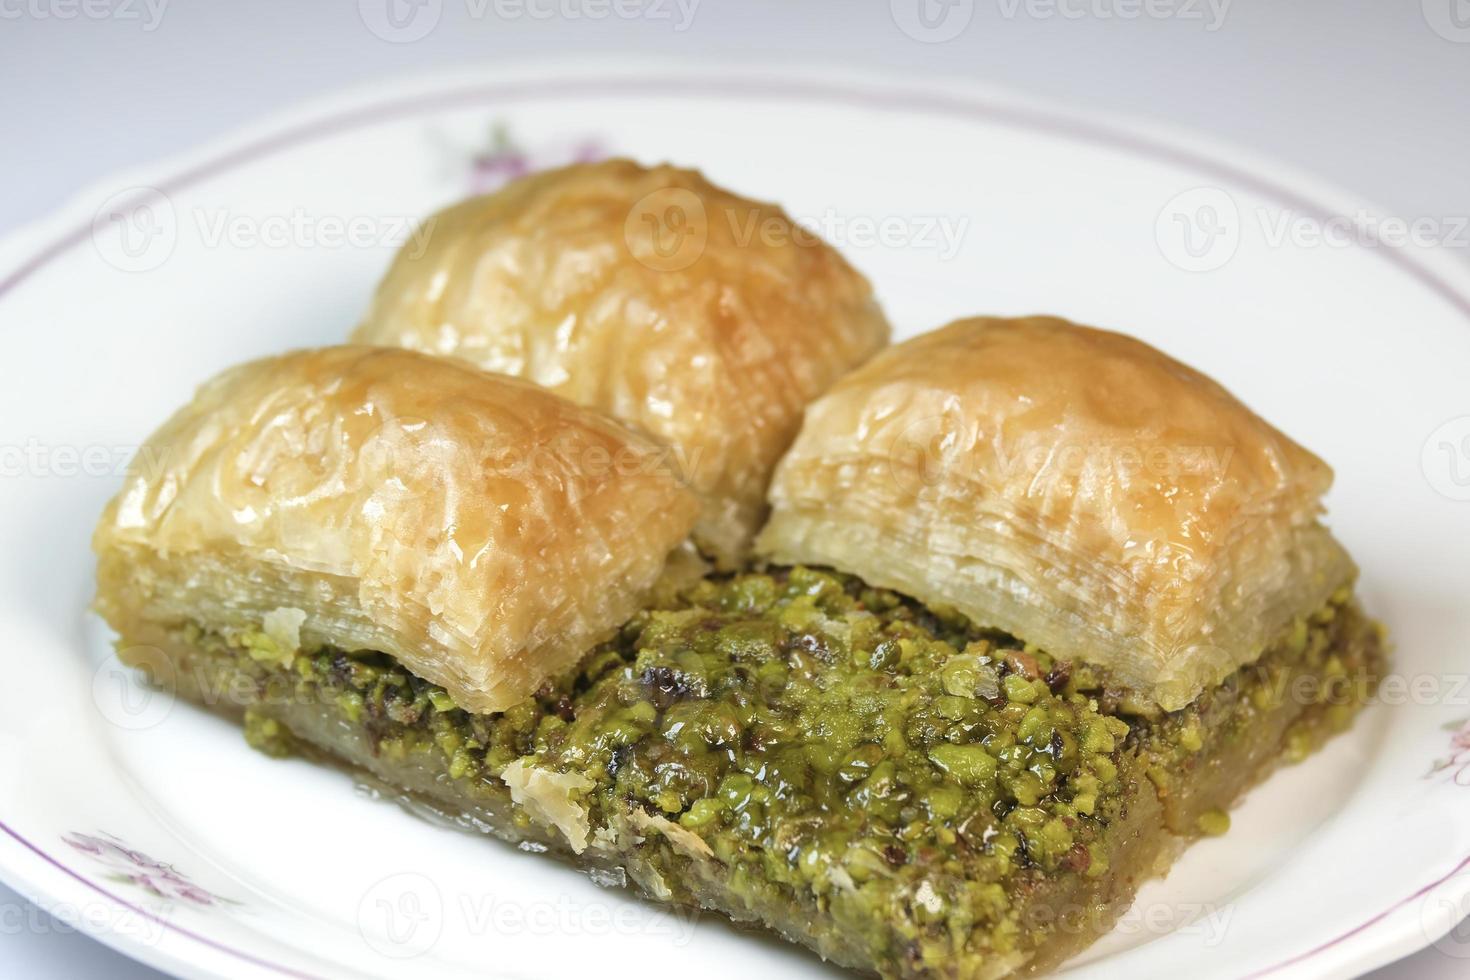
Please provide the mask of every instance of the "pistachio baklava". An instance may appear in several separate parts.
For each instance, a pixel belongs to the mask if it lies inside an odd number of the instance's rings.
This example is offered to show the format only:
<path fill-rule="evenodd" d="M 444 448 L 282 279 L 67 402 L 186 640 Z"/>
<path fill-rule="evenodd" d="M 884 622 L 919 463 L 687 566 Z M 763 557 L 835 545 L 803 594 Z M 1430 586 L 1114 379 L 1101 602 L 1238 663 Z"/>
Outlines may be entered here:
<path fill-rule="evenodd" d="M 665 450 L 598 413 L 574 405 L 528 383 L 403 350 L 339 346 L 250 362 L 210 381 L 148 441 L 150 468 L 133 472 L 104 513 L 93 540 L 99 558 L 97 607 L 137 655 L 153 643 L 172 650 L 184 631 L 247 638 L 259 656 L 292 659 L 298 650 L 326 644 L 390 656 L 474 712 L 511 708 L 620 627 L 659 580 L 693 524 L 699 503 L 673 472 Z"/>
<path fill-rule="evenodd" d="M 154 677 L 198 702 L 239 717 L 257 749 L 331 758 L 471 826 L 560 854 L 656 900 L 706 908 L 779 933 L 842 965 L 891 977 L 993 978 L 1051 968 L 1108 929 L 1145 878 L 1161 873 L 1189 839 L 1226 830 L 1229 806 L 1280 762 L 1299 759 L 1351 721 L 1383 670 L 1383 639 L 1352 598 L 1353 566 L 1318 521 L 1331 472 L 1204 377 L 1134 340 L 1053 320 L 970 320 L 888 350 L 816 401 L 771 487 L 772 518 L 758 541 L 766 562 L 685 582 L 671 570 L 701 506 L 642 437 L 543 390 L 408 352 L 342 348 L 259 362 L 214 381 L 149 443 L 166 465 L 133 475 L 98 527 L 100 610 L 118 630 L 124 660 L 162 659 Z M 542 445 L 573 446 L 510 480 L 496 461 L 539 455 Z M 637 465 L 582 471 L 609 451 Z"/>
<path fill-rule="evenodd" d="M 398 346 L 465 360 L 487 370 L 524 377 L 584 405 L 594 406 L 671 446 L 704 506 L 694 535 L 701 549 L 727 569 L 739 563 L 763 520 L 765 493 L 772 469 L 795 435 L 806 403 L 888 342 L 889 327 L 867 281 L 840 254 L 773 204 L 749 200 L 714 185 L 697 172 L 618 159 L 570 166 L 523 177 L 495 193 L 457 203 L 426 220 L 414 243 L 398 251 L 353 341 Z"/>

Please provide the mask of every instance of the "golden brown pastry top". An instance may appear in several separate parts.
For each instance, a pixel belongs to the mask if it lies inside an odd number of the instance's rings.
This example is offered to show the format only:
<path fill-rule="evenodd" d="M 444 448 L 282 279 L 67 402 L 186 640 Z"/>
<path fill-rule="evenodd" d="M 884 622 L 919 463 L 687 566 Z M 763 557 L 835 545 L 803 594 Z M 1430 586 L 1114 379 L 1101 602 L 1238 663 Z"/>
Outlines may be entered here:
<path fill-rule="evenodd" d="M 1293 617 L 1310 612 L 1353 573 L 1347 558 L 1316 521 L 1333 474 L 1326 464 L 1263 421 L 1209 378 L 1133 338 L 1045 317 L 965 320 L 888 349 L 842 380 L 809 408 L 801 434 L 777 472 L 770 494 L 773 516 L 758 545 L 777 560 L 831 564 L 931 602 L 947 603 L 1054 653 L 1108 666 L 1118 682 L 1169 709 L 1178 708 L 1258 653 Z"/>
<path fill-rule="evenodd" d="M 582 404 L 593 405 L 676 448 L 689 482 L 705 500 L 696 535 L 702 546 L 728 565 L 743 555 L 762 518 L 769 473 L 796 433 L 805 404 L 887 342 L 888 328 L 867 281 L 827 245 L 791 221 L 777 206 L 746 200 L 714 186 L 693 171 L 614 160 L 540 173 L 491 194 L 455 205 L 429 219 L 418 240 L 399 252 L 354 340 L 462 358 L 488 370 L 524 377 Z"/>
<path fill-rule="evenodd" d="M 127 640 L 143 626 L 194 623 L 212 629 L 247 629 L 295 622 L 302 641 L 387 652 L 422 676 L 444 686 L 462 707 L 496 711 L 522 699 L 630 616 L 694 521 L 699 502 L 674 474 L 667 451 L 602 415 L 523 381 L 488 374 L 457 363 L 397 349 L 338 347 L 289 354 L 236 367 L 211 381 L 149 440 L 125 486 L 105 511 L 93 541 L 100 558 L 98 607 Z"/>

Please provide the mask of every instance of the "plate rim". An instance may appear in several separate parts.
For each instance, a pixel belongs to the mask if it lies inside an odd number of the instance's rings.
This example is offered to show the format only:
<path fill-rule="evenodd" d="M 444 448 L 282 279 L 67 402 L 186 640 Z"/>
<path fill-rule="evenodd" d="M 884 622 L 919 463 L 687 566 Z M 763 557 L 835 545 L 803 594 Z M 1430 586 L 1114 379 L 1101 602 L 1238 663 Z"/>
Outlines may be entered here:
<path fill-rule="evenodd" d="M 857 72 L 829 66 L 799 69 L 670 58 L 595 58 L 404 74 L 299 101 L 188 149 L 136 167 L 120 169 L 88 183 L 52 211 L 0 237 L 0 302 L 37 272 L 90 238 L 96 203 L 121 186 L 163 194 L 253 163 L 276 151 L 336 133 L 425 111 L 480 104 L 497 94 L 521 101 L 593 95 L 625 98 L 676 93 L 681 97 L 795 98 L 886 110 L 909 108 L 1015 126 L 1183 166 L 1276 201 L 1319 220 L 1352 213 L 1389 214 L 1315 174 L 1185 127 L 1144 121 L 1112 111 L 1083 111 L 996 85 L 936 72 L 917 81 L 886 70 Z M 156 922 L 164 931 L 152 945 L 82 917 L 77 930 L 136 961 L 182 976 L 241 976 L 240 968 L 225 973 L 201 960 L 224 957 L 250 974 L 312 976 L 287 965 L 273 963 L 157 916 L 117 896 L 10 827 L 0 813 L 0 879 L 42 910 L 69 902 L 101 900 Z M 1450 920 L 1436 936 L 1425 928 L 1377 928 L 1406 906 L 1460 876 L 1463 880 L 1449 895 L 1462 904 L 1470 900 L 1470 854 L 1451 870 L 1367 920 L 1321 944 L 1252 974 L 1252 978 L 1279 975 L 1316 958 L 1326 975 L 1371 970 L 1432 944 L 1457 924 Z M 1413 247 L 1380 244 L 1372 249 L 1470 320 L 1470 267 L 1439 246 Z M 1372 946 L 1335 959 L 1326 954 L 1373 929 L 1382 934 Z"/>

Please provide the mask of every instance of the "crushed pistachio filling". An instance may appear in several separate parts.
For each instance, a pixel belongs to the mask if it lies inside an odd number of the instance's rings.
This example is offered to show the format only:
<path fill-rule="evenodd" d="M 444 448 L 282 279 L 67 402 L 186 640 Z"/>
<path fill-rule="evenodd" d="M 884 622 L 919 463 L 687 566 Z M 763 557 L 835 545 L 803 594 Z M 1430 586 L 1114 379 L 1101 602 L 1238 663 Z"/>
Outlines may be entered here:
<path fill-rule="evenodd" d="M 1257 662 L 1182 712 L 1154 717 L 1135 715 L 1095 669 L 1061 662 L 1010 637 L 832 572 L 799 568 L 701 581 L 667 608 L 641 613 L 575 671 L 504 714 L 473 715 L 384 655 L 321 648 L 284 655 L 268 635 L 195 632 L 190 642 L 283 697 L 318 701 L 368 733 L 375 754 L 386 760 L 429 759 L 467 787 L 539 771 L 576 777 L 564 783 L 595 838 L 628 814 L 693 836 L 663 835 L 664 878 L 676 900 L 697 901 L 677 886 L 694 857 L 719 862 L 725 887 L 754 907 L 774 904 L 825 912 L 831 921 L 811 926 L 863 936 L 867 965 L 884 973 L 920 974 L 962 950 L 1005 957 L 1045 939 L 1024 908 L 1048 882 L 1076 881 L 1073 894 L 1096 899 L 1110 870 L 1120 828 L 1141 791 L 1180 795 L 1177 786 L 1288 699 L 1303 697 L 1290 683 L 1304 675 L 1325 679 L 1272 756 L 1305 751 L 1346 723 L 1371 692 L 1379 647 L 1350 640 L 1370 635 L 1345 590 L 1312 619 L 1303 620 Z M 290 752 L 292 736 L 263 695 L 247 714 L 247 740 L 272 755 Z M 1175 832 L 1204 835 L 1225 833 L 1231 799 L 1209 800 Z"/>
<path fill-rule="evenodd" d="M 624 654 L 598 669 L 597 681 L 579 697 L 571 720 L 550 722 L 539 732 L 533 752 L 540 764 L 593 776 L 588 805 L 604 817 L 630 800 L 707 838 L 720 861 L 769 881 L 807 890 L 832 882 L 919 880 L 947 860 L 962 864 L 970 899 L 989 909 L 1005 905 L 1002 883 L 1027 866 L 1101 873 L 1097 839 L 1122 795 L 1119 751 L 1128 724 L 1098 713 L 1096 703 L 1055 675 L 1049 684 L 1041 661 L 1002 634 L 973 630 L 960 617 L 925 612 L 895 596 L 834 575 L 798 568 L 781 577 L 750 575 L 693 589 L 687 608 L 649 613 L 631 625 Z M 933 913 L 948 901 L 936 895 Z"/>

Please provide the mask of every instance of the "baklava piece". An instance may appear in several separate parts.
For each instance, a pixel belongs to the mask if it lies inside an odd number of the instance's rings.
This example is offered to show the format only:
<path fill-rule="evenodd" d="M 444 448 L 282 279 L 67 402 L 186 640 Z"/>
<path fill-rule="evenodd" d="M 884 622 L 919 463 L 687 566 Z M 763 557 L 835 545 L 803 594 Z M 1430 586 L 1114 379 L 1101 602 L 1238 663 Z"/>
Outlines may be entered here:
<path fill-rule="evenodd" d="M 665 451 L 597 412 L 578 407 L 531 384 L 408 351 L 339 346 L 256 361 L 220 375 L 150 438 L 146 458 L 157 462 L 135 470 L 104 513 L 93 540 L 99 559 L 97 609 L 120 634 L 123 653 L 188 647 L 196 634 L 246 642 L 256 659 L 290 665 L 302 649 L 375 650 L 446 690 L 456 704 L 473 711 L 498 711 L 516 704 L 611 634 L 640 606 L 689 530 L 699 505 L 673 473 Z"/>
<path fill-rule="evenodd" d="M 1044 317 L 964 320 L 890 349 L 848 376 L 808 411 L 800 437 L 779 468 L 770 495 L 773 513 L 759 545 L 773 561 L 829 565 L 1009 632 L 1064 659 L 1093 663 L 1138 701 L 1176 711 L 1256 657 L 1298 618 L 1319 609 L 1356 574 L 1349 557 L 1318 519 L 1333 474 L 1325 463 L 1259 418 L 1211 379 L 1131 337 Z"/>
<path fill-rule="evenodd" d="M 695 533 L 701 548 L 728 568 L 744 556 L 764 517 L 764 497 L 772 469 L 797 432 L 806 403 L 885 344 L 890 330 L 866 280 L 835 251 L 772 204 L 750 201 L 715 186 L 693 171 L 614 160 L 549 171 L 519 180 L 496 193 L 459 203 L 430 218 L 415 241 L 398 253 L 353 341 L 396 346 L 463 359 L 485 369 L 529 379 L 579 403 L 597 407 L 672 447 L 704 505 Z"/>
<path fill-rule="evenodd" d="M 802 431 L 772 480 L 772 515 L 756 546 L 772 563 L 826 566 L 921 604 L 931 617 L 950 617 L 1002 635 L 954 647 L 944 662 L 939 747 L 947 756 L 978 760 L 979 839 L 954 822 L 930 827 L 924 839 L 939 850 L 955 835 L 993 856 L 996 840 L 1021 869 L 965 929 L 948 918 L 952 947 L 939 937 L 936 964 L 979 957 L 955 976 L 988 975 L 984 964 L 1015 954 L 1032 970 L 1080 947 L 1105 930 L 1142 879 L 1165 871 L 1184 840 L 1228 828 L 1227 808 L 1281 762 L 1299 760 L 1348 723 L 1371 696 L 1386 661 L 1382 633 L 1353 600 L 1354 565 L 1319 520 L 1332 472 L 1322 461 L 1256 416 L 1215 382 L 1135 339 L 1050 318 L 964 320 L 889 349 L 846 377 L 809 408 Z M 1095 738 L 1058 721 L 1056 702 L 1077 698 L 1081 716 L 1098 718 Z M 1073 919 L 1051 915 L 1054 894 L 1071 895 Z M 1032 928 L 996 933 L 1009 913 Z M 909 730 L 907 745 L 933 735 Z"/>

